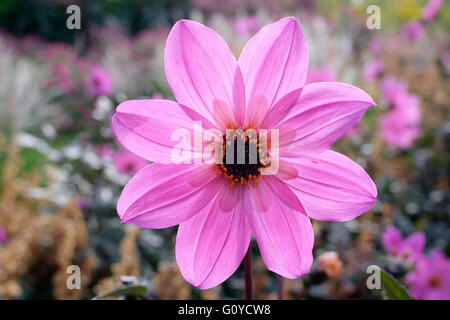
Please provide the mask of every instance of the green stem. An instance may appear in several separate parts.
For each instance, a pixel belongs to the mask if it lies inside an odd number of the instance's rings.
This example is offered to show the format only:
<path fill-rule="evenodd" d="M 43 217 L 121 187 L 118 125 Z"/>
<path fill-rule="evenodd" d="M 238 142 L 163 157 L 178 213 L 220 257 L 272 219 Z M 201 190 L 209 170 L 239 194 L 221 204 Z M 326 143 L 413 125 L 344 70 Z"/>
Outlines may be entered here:
<path fill-rule="evenodd" d="M 281 275 L 277 275 L 277 296 L 278 300 L 283 300 L 283 293 L 284 279 Z"/>

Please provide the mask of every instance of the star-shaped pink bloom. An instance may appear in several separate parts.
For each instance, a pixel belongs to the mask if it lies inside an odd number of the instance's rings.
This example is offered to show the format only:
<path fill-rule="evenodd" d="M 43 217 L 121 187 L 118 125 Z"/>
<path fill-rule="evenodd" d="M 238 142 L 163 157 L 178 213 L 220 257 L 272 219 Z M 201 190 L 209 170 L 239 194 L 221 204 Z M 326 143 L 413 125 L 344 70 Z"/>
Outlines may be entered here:
<path fill-rule="evenodd" d="M 435 249 L 427 255 L 423 255 L 418 261 L 415 269 L 405 277 L 405 281 L 409 286 L 412 294 L 416 299 L 429 300 L 450 300 L 450 260 L 445 256 L 444 252 L 438 249 Z"/>
<path fill-rule="evenodd" d="M 344 221 L 352 219 L 369 210 L 376 200 L 377 190 L 372 180 L 362 168 L 344 155 L 328 150 L 331 145 L 345 134 L 361 117 L 368 107 L 375 105 L 371 97 L 357 87 L 337 82 L 314 83 L 305 86 L 308 64 L 308 54 L 305 37 L 296 18 L 285 18 L 261 29 L 247 44 L 237 61 L 222 38 L 212 30 L 196 22 L 183 20 L 177 22 L 168 36 L 165 51 L 165 65 L 166 75 L 177 102 L 165 100 L 131 100 L 119 105 L 112 121 L 114 131 L 121 144 L 138 155 L 154 163 L 139 171 L 124 188 L 117 207 L 122 222 L 131 223 L 145 228 L 165 228 L 179 224 L 175 250 L 177 262 L 185 279 L 201 289 L 211 288 L 226 280 L 239 266 L 248 249 L 253 234 L 259 246 L 263 260 L 269 269 L 285 277 L 295 278 L 308 272 L 311 266 L 314 235 L 310 219 Z M 201 121 L 203 128 L 219 130 L 225 137 L 225 129 L 277 129 L 279 133 L 279 169 L 276 174 L 262 176 L 260 172 L 264 159 L 270 162 L 275 155 L 269 152 L 266 158 L 259 157 L 257 164 L 214 164 L 202 163 L 173 164 L 172 152 L 180 142 L 171 138 L 176 130 L 183 129 L 194 136 L 194 121 Z"/>
<path fill-rule="evenodd" d="M 410 263 L 414 263 L 419 260 L 422 256 L 426 241 L 424 233 L 420 231 L 412 234 L 404 239 L 399 230 L 392 225 L 388 226 L 383 234 L 382 239 L 385 250 L 390 254 L 397 257 L 405 259 Z"/>

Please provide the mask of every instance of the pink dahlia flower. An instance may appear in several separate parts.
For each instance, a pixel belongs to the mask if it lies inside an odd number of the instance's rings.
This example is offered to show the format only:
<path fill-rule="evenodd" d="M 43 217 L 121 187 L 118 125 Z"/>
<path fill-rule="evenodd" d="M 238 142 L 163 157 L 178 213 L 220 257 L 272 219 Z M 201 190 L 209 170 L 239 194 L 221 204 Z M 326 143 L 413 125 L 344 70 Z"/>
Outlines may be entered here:
<path fill-rule="evenodd" d="M 346 84 L 325 82 L 305 85 L 308 63 L 308 53 L 305 39 L 296 18 L 285 18 L 261 29 L 246 45 L 237 61 L 223 39 L 212 30 L 196 22 L 181 19 L 175 24 L 168 37 L 165 50 L 165 72 L 177 102 L 165 100 L 133 100 L 120 103 L 111 122 L 117 138 L 129 150 L 154 163 L 139 171 L 124 188 L 117 205 L 118 213 L 122 221 L 146 228 L 165 228 L 179 224 L 175 252 L 177 262 L 185 280 L 202 289 L 214 287 L 230 277 L 239 266 L 247 251 L 253 234 L 259 246 L 263 260 L 269 269 L 285 277 L 296 278 L 308 272 L 313 260 L 312 253 L 314 238 L 310 217 L 318 220 L 343 221 L 353 219 L 370 209 L 376 200 L 377 190 L 372 180 L 360 166 L 342 154 L 327 149 L 359 120 L 368 107 L 375 105 L 372 98 L 360 89 Z M 245 144 L 244 163 L 236 161 L 236 155 L 230 161 L 198 161 L 199 147 L 174 138 L 174 133 L 181 131 L 196 135 L 195 123 L 201 122 L 203 129 L 213 130 L 220 139 L 220 147 L 224 154 L 233 152 L 235 139 Z M 263 147 L 265 138 L 261 129 L 279 133 L 278 150 Z M 173 155 L 181 143 L 194 160 L 183 164 L 174 163 Z M 257 161 L 250 161 L 250 150 L 258 150 Z M 227 129 L 234 129 L 239 133 L 230 137 Z M 252 135 L 246 135 L 250 129 L 255 130 Z M 264 174 L 268 170 L 275 174 Z"/>
<path fill-rule="evenodd" d="M 388 253 L 392 255 L 406 260 L 412 263 L 416 262 L 421 258 L 423 250 L 425 246 L 425 236 L 423 232 L 417 232 L 405 238 L 403 238 L 400 231 L 390 224 L 385 231 L 382 237 L 383 244 L 385 249 Z"/>
<path fill-rule="evenodd" d="M 446 258 L 445 254 L 439 250 L 434 250 L 427 256 L 423 256 L 418 262 L 414 271 L 408 274 L 405 279 L 406 283 L 409 285 L 412 296 L 417 299 L 428 300 L 450 300 L 450 259 Z"/>

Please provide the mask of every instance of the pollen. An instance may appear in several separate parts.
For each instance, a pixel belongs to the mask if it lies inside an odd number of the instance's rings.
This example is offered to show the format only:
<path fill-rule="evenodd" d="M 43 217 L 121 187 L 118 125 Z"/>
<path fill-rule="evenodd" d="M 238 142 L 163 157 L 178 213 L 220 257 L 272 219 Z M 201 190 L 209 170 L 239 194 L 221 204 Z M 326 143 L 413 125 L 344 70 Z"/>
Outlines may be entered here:
<path fill-rule="evenodd" d="M 254 129 L 247 129 L 245 132 L 241 129 L 234 130 L 230 129 L 223 135 L 222 144 L 222 162 L 218 164 L 219 174 L 223 174 L 230 182 L 230 187 L 237 185 L 244 185 L 248 188 L 253 187 L 255 189 L 258 183 L 258 178 L 261 174 L 261 169 L 270 165 L 270 159 L 268 155 L 266 138 L 261 139 Z"/>

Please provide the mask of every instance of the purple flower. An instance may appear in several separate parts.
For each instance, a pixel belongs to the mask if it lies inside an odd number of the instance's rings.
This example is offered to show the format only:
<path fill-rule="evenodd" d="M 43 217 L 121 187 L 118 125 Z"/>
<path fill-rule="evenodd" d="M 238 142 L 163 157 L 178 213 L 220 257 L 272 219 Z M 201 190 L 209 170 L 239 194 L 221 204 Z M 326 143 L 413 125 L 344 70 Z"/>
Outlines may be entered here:
<path fill-rule="evenodd" d="M 432 21 L 435 17 L 441 6 L 443 1 L 441 0 L 430 0 L 427 4 L 423 9 L 422 12 L 422 16 L 424 20 L 424 21 L 428 22 Z"/>
<path fill-rule="evenodd" d="M 78 201 L 78 205 L 81 210 L 84 211 L 90 210 L 92 206 L 91 202 L 86 198 L 82 198 Z"/>
<path fill-rule="evenodd" d="M 89 71 L 89 73 L 86 82 L 87 82 L 88 92 L 90 96 L 95 97 L 102 95 L 110 95 L 113 90 L 113 81 L 108 71 L 102 67 L 98 66 L 92 66 Z"/>
<path fill-rule="evenodd" d="M 422 255 L 422 252 L 425 246 L 425 236 L 423 232 L 417 232 L 405 238 L 403 238 L 400 231 L 390 224 L 385 231 L 382 237 L 382 241 L 386 251 L 393 256 L 401 258 L 411 263 L 414 263 L 420 259 Z"/>
<path fill-rule="evenodd" d="M 408 40 L 413 41 L 418 39 L 423 36 L 425 32 L 425 28 L 421 22 L 419 21 L 414 20 L 409 22 L 404 25 L 401 32 L 402 32 L 403 37 L 407 38 Z"/>
<path fill-rule="evenodd" d="M 418 261 L 416 265 L 415 270 L 408 274 L 405 279 L 406 282 L 409 286 L 412 296 L 417 299 L 430 300 L 450 300 L 450 259 L 447 258 L 441 250 L 434 250 L 427 256 L 422 256 Z"/>

